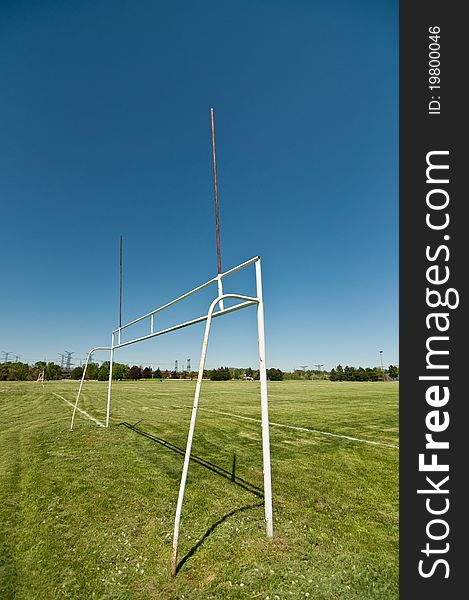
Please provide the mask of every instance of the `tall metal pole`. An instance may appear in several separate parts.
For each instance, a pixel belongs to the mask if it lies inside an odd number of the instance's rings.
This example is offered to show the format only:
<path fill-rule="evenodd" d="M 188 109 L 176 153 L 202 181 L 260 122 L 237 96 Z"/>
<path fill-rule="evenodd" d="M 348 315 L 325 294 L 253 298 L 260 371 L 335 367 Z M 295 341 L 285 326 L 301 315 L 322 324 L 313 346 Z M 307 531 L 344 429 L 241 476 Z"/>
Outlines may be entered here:
<path fill-rule="evenodd" d="M 122 273 L 123 263 L 122 242 L 122 233 L 120 236 L 120 285 L 119 306 L 119 328 L 123 327 L 122 326 Z"/>
<path fill-rule="evenodd" d="M 212 154 L 213 164 L 214 186 L 215 209 L 216 225 L 216 235 L 217 255 L 218 289 L 218 295 L 223 296 L 223 288 L 221 275 L 222 271 L 221 262 L 220 229 L 219 222 L 219 212 L 218 193 L 217 174 L 216 155 L 215 132 L 214 113 L 214 109 L 211 107 L 211 121 L 212 143 Z M 224 310 L 224 306 L 223 299 L 219 303 L 220 310 Z"/>
<path fill-rule="evenodd" d="M 264 491 L 266 530 L 268 538 L 273 538 L 273 522 L 272 499 L 271 469 L 270 456 L 270 445 L 268 403 L 267 376 L 266 368 L 265 351 L 264 317 L 263 302 L 261 264 L 260 257 L 256 264 L 256 290 L 258 301 L 257 313 L 258 327 L 259 363 L 260 372 L 261 404 L 262 435 L 263 457 Z"/>
<path fill-rule="evenodd" d="M 112 332 L 110 354 L 109 374 L 108 387 L 106 411 L 106 428 L 109 428 L 110 416 L 110 411 L 111 395 L 113 366 L 114 356 L 115 336 Z M 119 345 L 121 342 L 122 313 L 122 262 L 123 264 L 122 255 L 122 234 L 120 235 L 119 256 L 119 318 L 118 341 Z"/>
<path fill-rule="evenodd" d="M 211 119 L 212 141 L 212 152 L 213 164 L 214 184 L 215 205 L 216 227 L 216 232 L 217 254 L 217 260 L 218 274 L 222 273 L 221 264 L 220 235 L 219 218 L 218 193 L 217 177 L 216 156 L 215 133 L 214 114 L 214 110 L 215 109 L 211 108 Z"/>
<path fill-rule="evenodd" d="M 380 356 L 381 366 L 383 382 L 385 382 L 385 374 L 383 364 L 383 360 L 382 356 L 383 354 L 383 350 L 380 350 Z"/>

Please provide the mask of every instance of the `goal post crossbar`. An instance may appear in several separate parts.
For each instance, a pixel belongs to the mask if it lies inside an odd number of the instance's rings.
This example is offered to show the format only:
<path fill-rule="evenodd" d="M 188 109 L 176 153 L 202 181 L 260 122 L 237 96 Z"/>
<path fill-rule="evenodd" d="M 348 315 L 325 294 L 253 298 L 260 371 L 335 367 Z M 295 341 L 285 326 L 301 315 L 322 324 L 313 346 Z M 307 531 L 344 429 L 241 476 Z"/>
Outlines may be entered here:
<path fill-rule="evenodd" d="M 207 314 L 192 320 L 187 321 L 153 333 L 138 338 L 113 345 L 114 350 L 142 341 L 166 334 L 207 320 L 209 315 Z M 257 304 L 257 298 L 253 298 L 251 297 L 231 294 L 229 295 L 225 294 L 217 298 L 219 303 L 223 299 L 231 297 L 231 298 L 242 299 L 246 301 L 216 312 L 211 316 L 214 318 Z"/>
<path fill-rule="evenodd" d="M 73 425 L 90 358 L 95 351 L 110 351 L 109 377 L 107 394 L 106 427 L 109 427 L 114 350 L 205 321 L 205 328 L 192 413 L 189 428 L 174 525 L 173 546 L 171 561 L 171 572 L 174 576 L 177 571 L 177 554 L 181 513 L 195 427 L 201 387 L 205 366 L 206 355 L 212 320 L 217 317 L 251 306 L 257 306 L 257 317 L 261 410 L 265 516 L 267 537 L 271 539 L 273 535 L 272 496 L 270 454 L 270 444 L 268 406 L 267 377 L 265 354 L 264 316 L 262 286 L 261 259 L 257 256 L 223 273 L 166 304 L 114 330 L 111 335 L 111 346 L 94 348 L 88 352 L 73 411 L 70 430 L 73 430 Z M 154 315 L 214 283 L 218 285 L 218 294 L 211 303 L 206 315 L 173 326 L 159 331 L 154 331 Z M 223 278 L 255 263 L 256 297 L 232 293 L 223 294 Z M 129 341 L 121 342 L 121 331 L 147 318 L 151 319 L 150 334 Z M 234 299 L 242 301 L 225 309 L 222 301 L 226 299 Z M 218 304 L 219 310 L 214 310 Z"/>
<path fill-rule="evenodd" d="M 152 311 L 145 314 L 114 330 L 112 333 L 117 334 L 124 329 L 129 327 L 166 309 L 209 286 L 220 281 L 238 271 L 260 260 L 260 256 L 256 256 L 225 272 L 218 275 L 204 283 Z"/>

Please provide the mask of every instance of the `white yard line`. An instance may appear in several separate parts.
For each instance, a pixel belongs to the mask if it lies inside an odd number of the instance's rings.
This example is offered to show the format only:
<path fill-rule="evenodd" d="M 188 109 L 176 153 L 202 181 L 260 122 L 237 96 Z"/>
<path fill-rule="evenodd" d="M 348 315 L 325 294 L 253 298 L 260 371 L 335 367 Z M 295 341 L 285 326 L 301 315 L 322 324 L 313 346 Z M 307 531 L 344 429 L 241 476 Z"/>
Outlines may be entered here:
<path fill-rule="evenodd" d="M 86 417 L 91 420 L 95 422 L 98 426 L 103 427 L 105 426 L 99 421 L 90 415 L 85 411 L 77 407 L 77 410 Z M 51 393 L 61 399 L 73 408 L 74 408 L 74 404 L 68 401 L 67 399 L 60 395 L 54 392 Z"/>
<path fill-rule="evenodd" d="M 381 442 L 367 440 L 344 435 L 312 429 L 270 422 L 269 424 L 272 426 L 286 428 L 301 431 L 309 432 L 327 436 L 345 439 L 357 442 L 364 443 L 398 449 L 400 446 Z M 199 410 L 202 410 L 231 417 L 261 423 L 261 420 L 230 413 L 199 407 Z"/>

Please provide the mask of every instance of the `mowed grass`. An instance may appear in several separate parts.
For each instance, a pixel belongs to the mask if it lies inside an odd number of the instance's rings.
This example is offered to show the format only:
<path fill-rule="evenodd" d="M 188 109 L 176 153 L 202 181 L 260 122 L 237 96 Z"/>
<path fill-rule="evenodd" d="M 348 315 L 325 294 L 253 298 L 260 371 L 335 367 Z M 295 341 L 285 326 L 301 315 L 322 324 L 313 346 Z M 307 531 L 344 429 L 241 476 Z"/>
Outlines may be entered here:
<path fill-rule="evenodd" d="M 183 459 L 178 449 L 185 448 L 195 382 L 173 381 L 114 382 L 110 429 L 102 429 L 78 413 L 73 434 L 68 430 L 72 409 L 53 392 L 73 402 L 79 382 L 45 383 L 0 382 L 0 598 L 5 599 L 163 599 L 258 598 L 363 599 L 398 598 L 398 449 L 271 425 L 271 441 L 275 539 L 266 539 L 262 499 L 262 455 L 260 423 L 224 415 L 220 411 L 260 420 L 259 382 L 204 382 L 192 453 L 202 461 L 191 461 L 182 518 L 178 575 L 172 579 L 169 570 L 174 515 Z M 398 446 L 398 385 L 390 383 L 274 382 L 269 384 L 270 422 L 324 431 Z M 80 407 L 103 422 L 105 418 L 106 384 L 86 382 Z M 136 424 L 133 430 L 120 423 Z"/>

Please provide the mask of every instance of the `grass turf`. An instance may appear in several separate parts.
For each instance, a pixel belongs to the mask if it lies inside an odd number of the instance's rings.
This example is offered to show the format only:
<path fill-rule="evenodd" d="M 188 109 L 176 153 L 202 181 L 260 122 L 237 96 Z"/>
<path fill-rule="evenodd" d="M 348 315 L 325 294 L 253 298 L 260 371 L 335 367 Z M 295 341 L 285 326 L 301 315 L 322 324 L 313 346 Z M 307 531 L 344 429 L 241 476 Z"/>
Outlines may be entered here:
<path fill-rule="evenodd" d="M 177 381 L 118 382 L 114 384 L 110 429 L 101 429 L 78 413 L 74 433 L 67 431 L 72 409 L 52 392 L 73 402 L 78 383 L 65 381 L 45 383 L 0 382 L 0 597 L 20 599 L 190 599 L 231 598 L 389 599 L 398 597 L 398 449 L 272 426 L 271 439 L 275 541 L 266 540 L 262 504 L 262 456 L 260 423 L 208 411 L 219 411 L 260 419 L 259 382 L 204 382 L 193 448 L 196 459 L 191 462 L 182 517 L 178 575 L 173 579 L 169 573 L 173 521 L 183 458 L 195 382 Z M 398 445 L 398 385 L 390 383 L 274 382 L 269 384 L 270 421 Z M 80 407 L 103 422 L 105 418 L 106 384 L 87 381 Z"/>

